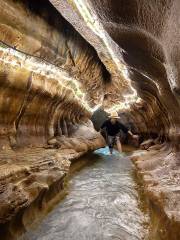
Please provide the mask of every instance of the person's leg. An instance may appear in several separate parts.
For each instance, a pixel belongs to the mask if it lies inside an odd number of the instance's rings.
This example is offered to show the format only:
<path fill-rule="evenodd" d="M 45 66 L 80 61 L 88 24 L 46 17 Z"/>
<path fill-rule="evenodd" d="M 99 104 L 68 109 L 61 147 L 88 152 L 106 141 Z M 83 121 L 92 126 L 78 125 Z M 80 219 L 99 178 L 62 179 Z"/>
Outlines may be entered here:
<path fill-rule="evenodd" d="M 112 136 L 108 136 L 108 145 L 110 153 L 111 155 L 113 152 L 113 137 Z"/>
<path fill-rule="evenodd" d="M 120 153 L 122 152 L 122 146 L 120 140 L 120 138 L 118 137 L 116 137 L 116 142 L 117 148 Z"/>
<path fill-rule="evenodd" d="M 113 152 L 113 147 L 111 146 L 109 146 L 109 149 L 111 156 Z"/>

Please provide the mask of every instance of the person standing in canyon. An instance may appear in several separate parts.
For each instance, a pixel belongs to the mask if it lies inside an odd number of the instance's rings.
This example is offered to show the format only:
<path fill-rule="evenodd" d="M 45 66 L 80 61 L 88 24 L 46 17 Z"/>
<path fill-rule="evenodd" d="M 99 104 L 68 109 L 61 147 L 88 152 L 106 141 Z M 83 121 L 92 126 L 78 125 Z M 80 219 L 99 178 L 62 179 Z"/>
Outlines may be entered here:
<path fill-rule="evenodd" d="M 109 148 L 110 154 L 114 153 L 113 152 L 113 149 L 116 143 L 117 149 L 120 153 L 122 152 L 122 148 L 120 140 L 120 131 L 122 130 L 125 134 L 129 134 L 132 138 L 137 139 L 138 137 L 138 136 L 133 134 L 125 125 L 120 122 L 120 118 L 117 112 L 112 112 L 110 116 L 102 125 L 100 129 L 100 132 L 103 133 L 105 132 L 106 134 L 106 141 Z"/>

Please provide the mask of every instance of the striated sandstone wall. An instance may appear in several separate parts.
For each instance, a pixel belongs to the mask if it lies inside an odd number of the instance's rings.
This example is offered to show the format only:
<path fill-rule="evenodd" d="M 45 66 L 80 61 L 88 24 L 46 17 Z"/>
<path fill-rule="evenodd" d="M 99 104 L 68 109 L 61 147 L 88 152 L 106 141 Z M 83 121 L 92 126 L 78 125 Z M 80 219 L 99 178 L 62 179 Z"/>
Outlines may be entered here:
<path fill-rule="evenodd" d="M 8 222 L 18 214 L 23 213 L 26 208 L 35 202 L 39 208 L 62 190 L 64 179 L 68 172 L 72 161 L 88 151 L 92 151 L 103 146 L 104 141 L 100 134 L 95 131 L 89 119 L 91 115 L 90 108 L 100 103 L 104 93 L 104 85 L 109 79 L 109 74 L 99 59 L 95 51 L 47 1 L 21 1 L 1 0 L 0 6 L 0 121 L 0 224 L 5 224 L 0 227 L 0 235 L 4 236 L 3 230 L 8 226 Z M 13 239 L 13 233 L 11 233 L 9 239 Z"/>
<path fill-rule="evenodd" d="M 117 104 L 121 105 L 124 101 L 124 112 L 130 112 L 135 124 L 141 133 L 145 134 L 159 134 L 171 139 L 175 144 L 180 141 L 179 136 L 180 122 L 179 89 L 180 87 L 178 74 L 180 70 L 178 64 L 180 55 L 179 50 L 179 20 L 178 16 L 179 0 L 155 1 L 138 0 L 128 1 L 122 0 L 118 1 L 100 0 L 95 1 L 91 0 L 83 1 L 79 0 L 71 1 L 64 1 L 50 0 L 59 11 L 94 47 L 103 63 L 111 74 L 112 82 L 105 87 L 105 92 L 104 105 Z M 132 87 L 137 91 L 136 93 L 139 99 L 132 97 Z"/>
<path fill-rule="evenodd" d="M 1 66 L 0 73 L 0 93 L 1 97 L 0 124 L 1 148 L 10 141 L 10 145 L 32 145 L 43 144 L 50 138 L 55 136 L 68 135 L 68 129 L 70 125 L 86 121 L 90 116 L 89 108 L 86 107 L 100 103 L 103 93 L 103 86 L 105 79 L 108 74 L 105 68 L 99 60 L 95 51 L 56 11 L 46 0 L 43 4 L 32 1 L 11 1 L 7 0 L 0 3 L 0 9 L 1 13 L 0 20 L 0 62 Z"/>

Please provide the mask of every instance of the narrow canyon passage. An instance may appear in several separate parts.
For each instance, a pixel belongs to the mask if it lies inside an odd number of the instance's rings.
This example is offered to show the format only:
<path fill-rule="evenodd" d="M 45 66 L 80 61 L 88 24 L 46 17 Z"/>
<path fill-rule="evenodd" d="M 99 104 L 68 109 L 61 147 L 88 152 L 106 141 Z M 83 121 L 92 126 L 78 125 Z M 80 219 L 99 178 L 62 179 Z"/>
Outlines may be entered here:
<path fill-rule="evenodd" d="M 43 221 L 40 225 L 33 230 L 29 230 L 23 238 L 23 240 L 35 240 L 39 239 L 44 240 L 70 240 L 74 239 L 81 240 L 111 240 L 115 239 L 128 240 L 137 240 L 148 239 L 148 229 L 147 229 L 149 218 L 147 214 L 143 213 L 140 209 L 141 203 L 136 189 L 137 185 L 133 179 L 133 169 L 132 164 L 128 157 L 123 157 L 118 154 L 110 156 L 103 154 L 107 152 L 106 149 L 99 149 L 93 154 L 89 154 L 83 157 L 81 161 L 88 161 L 88 165 L 87 165 L 79 171 L 72 174 L 69 184 L 68 194 Z"/>
<path fill-rule="evenodd" d="M 31 240 L 38 239 L 55 240 L 60 238 L 64 240 L 123 239 L 123 240 L 146 239 L 149 233 L 148 225 L 153 232 L 157 232 L 162 226 L 167 231 L 158 232 L 160 237 L 150 237 L 150 240 L 180 240 L 180 63 L 180 0 L 31 0 L 0 0 L 0 7 L 0 207 L 0 240 L 11 240 L 22 235 L 28 226 L 33 226 L 35 212 L 46 210 L 63 193 L 64 186 L 75 161 L 89 152 L 93 154 L 84 157 L 85 162 L 91 163 L 70 178 L 68 194 L 36 229 L 26 233 L 25 238 Z M 108 145 L 113 145 L 116 141 L 119 151 L 122 144 L 136 149 L 127 157 L 107 156 L 100 152 L 93 153 Z M 154 212 L 150 217 L 141 211 L 139 189 L 143 191 L 145 197 Z M 102 124 L 108 120 L 122 128 L 113 133 L 108 130 L 108 124 Z M 137 180 L 141 182 L 142 187 L 138 187 L 132 176 L 135 168 Z"/>

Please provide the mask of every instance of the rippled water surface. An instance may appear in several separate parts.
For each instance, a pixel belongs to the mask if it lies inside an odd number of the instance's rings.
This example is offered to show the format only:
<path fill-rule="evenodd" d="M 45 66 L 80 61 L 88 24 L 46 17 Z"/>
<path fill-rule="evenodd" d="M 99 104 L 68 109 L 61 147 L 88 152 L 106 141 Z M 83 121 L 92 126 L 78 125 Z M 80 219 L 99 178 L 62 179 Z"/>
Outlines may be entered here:
<path fill-rule="evenodd" d="M 149 217 L 140 210 L 139 205 L 138 194 L 136 190 L 136 184 L 133 179 L 132 174 L 132 164 L 128 157 L 119 156 L 118 154 L 109 156 L 103 150 L 99 150 L 95 154 L 86 156 L 90 163 L 72 176 L 69 182 L 69 187 L 68 194 L 43 221 L 36 229 L 28 232 L 23 239 L 28 240 L 71 240 L 111 240 L 115 239 L 128 240 L 138 240 L 146 239 L 147 231 L 145 227 Z"/>

